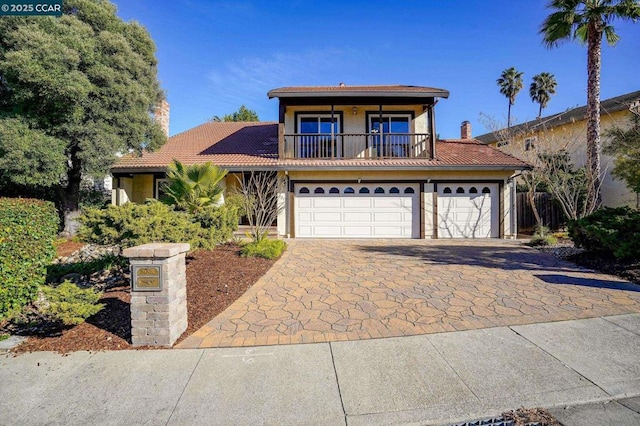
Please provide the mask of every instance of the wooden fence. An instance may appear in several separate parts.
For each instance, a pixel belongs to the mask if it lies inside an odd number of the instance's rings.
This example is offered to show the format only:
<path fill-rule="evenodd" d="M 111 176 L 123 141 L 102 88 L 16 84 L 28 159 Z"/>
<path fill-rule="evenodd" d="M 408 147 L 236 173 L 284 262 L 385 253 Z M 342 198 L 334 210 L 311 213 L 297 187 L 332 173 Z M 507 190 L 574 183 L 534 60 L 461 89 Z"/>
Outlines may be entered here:
<path fill-rule="evenodd" d="M 561 230 L 566 225 L 566 220 L 561 208 L 558 203 L 554 201 L 549 193 L 536 193 L 534 197 L 534 201 L 536 205 L 544 226 L 553 231 Z M 528 194 L 519 192 L 517 195 L 517 207 L 518 233 L 533 234 L 535 228 L 537 224 L 533 212 L 531 205 L 528 198 Z"/>

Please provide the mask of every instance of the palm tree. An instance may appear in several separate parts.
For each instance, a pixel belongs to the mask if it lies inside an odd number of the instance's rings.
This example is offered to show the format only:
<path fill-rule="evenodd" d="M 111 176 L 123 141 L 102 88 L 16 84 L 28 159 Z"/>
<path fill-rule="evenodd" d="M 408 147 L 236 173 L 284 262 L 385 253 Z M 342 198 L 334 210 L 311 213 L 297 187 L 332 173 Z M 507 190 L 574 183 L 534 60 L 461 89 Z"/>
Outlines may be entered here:
<path fill-rule="evenodd" d="M 223 190 L 219 182 L 226 176 L 227 171 L 214 166 L 210 163 L 190 165 L 185 166 L 179 161 L 174 159 L 172 164 L 168 167 L 167 174 L 167 184 L 164 188 L 165 195 L 162 200 L 166 204 L 174 205 L 181 210 L 185 210 L 191 213 L 196 213 L 203 208 L 217 204 L 221 196 Z"/>
<path fill-rule="evenodd" d="M 525 73 L 517 71 L 513 66 L 503 71 L 500 78 L 497 79 L 497 83 L 500 88 L 500 93 L 507 97 L 509 102 L 508 109 L 508 114 L 507 127 L 511 128 L 511 106 L 514 105 L 516 96 L 523 86 L 522 81 L 522 75 Z"/>
<path fill-rule="evenodd" d="M 533 102 L 539 103 L 539 111 L 538 118 L 540 118 L 542 114 L 542 110 L 547 107 L 549 101 L 552 95 L 556 93 L 557 82 L 555 79 L 554 75 L 543 71 L 542 73 L 538 74 L 533 77 L 529 92 Z"/>
<path fill-rule="evenodd" d="M 548 47 L 555 47 L 561 43 L 573 39 L 577 39 L 582 43 L 587 43 L 587 149 L 588 173 L 590 188 L 588 202 L 596 204 L 600 204 L 601 169 L 600 162 L 601 151 L 600 130 L 600 82 L 602 37 L 606 37 L 607 42 L 612 46 L 620 39 L 611 23 L 614 19 L 633 20 L 640 18 L 640 3 L 636 0 L 552 0 L 548 6 L 553 12 L 546 18 L 541 27 L 540 33 L 543 37 L 543 43 Z"/>

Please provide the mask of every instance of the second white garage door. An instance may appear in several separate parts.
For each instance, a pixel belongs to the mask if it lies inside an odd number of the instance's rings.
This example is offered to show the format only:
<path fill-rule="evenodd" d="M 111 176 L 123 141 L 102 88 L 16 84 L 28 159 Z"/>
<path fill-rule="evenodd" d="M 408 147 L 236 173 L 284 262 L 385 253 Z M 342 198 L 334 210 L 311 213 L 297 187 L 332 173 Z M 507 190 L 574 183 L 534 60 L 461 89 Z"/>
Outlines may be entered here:
<path fill-rule="evenodd" d="M 295 236 L 301 238 L 419 238 L 419 186 L 415 184 L 295 184 Z"/>
<path fill-rule="evenodd" d="M 498 185 L 493 183 L 482 183 L 464 184 L 456 183 L 454 184 L 438 184 L 438 200 L 437 204 L 438 228 L 438 238 L 497 238 L 499 233 L 498 214 L 499 207 L 498 196 Z"/>

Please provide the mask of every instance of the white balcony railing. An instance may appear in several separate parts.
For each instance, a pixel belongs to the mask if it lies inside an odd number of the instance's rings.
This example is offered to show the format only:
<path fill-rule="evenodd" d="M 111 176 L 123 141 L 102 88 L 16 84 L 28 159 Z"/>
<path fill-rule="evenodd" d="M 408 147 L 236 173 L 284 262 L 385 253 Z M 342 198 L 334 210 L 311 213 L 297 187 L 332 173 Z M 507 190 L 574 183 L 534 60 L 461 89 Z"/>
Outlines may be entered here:
<path fill-rule="evenodd" d="M 284 153 L 286 159 L 354 159 L 361 158 L 365 159 L 404 158 L 427 158 L 431 155 L 430 135 L 426 133 L 390 133 L 381 135 L 377 133 L 356 134 L 352 133 L 343 133 L 339 134 L 284 134 Z"/>

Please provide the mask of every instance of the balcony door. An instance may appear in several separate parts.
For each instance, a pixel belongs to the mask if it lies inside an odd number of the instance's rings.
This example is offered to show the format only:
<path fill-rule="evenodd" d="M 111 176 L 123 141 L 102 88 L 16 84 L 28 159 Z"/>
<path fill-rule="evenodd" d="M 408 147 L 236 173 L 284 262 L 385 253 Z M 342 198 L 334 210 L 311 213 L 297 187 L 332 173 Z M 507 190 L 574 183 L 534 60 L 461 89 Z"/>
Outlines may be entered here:
<path fill-rule="evenodd" d="M 409 157 L 410 149 L 410 127 L 411 115 L 407 114 L 383 114 L 381 118 L 380 115 L 369 115 L 369 133 L 372 135 L 370 139 L 371 155 L 377 157 Z"/>
<path fill-rule="evenodd" d="M 298 158 L 326 158 L 339 157 L 340 153 L 337 142 L 340 127 L 339 116 L 335 116 L 332 118 L 330 114 L 324 115 L 298 115 L 298 122 L 299 136 L 296 148 L 298 151 Z"/>

